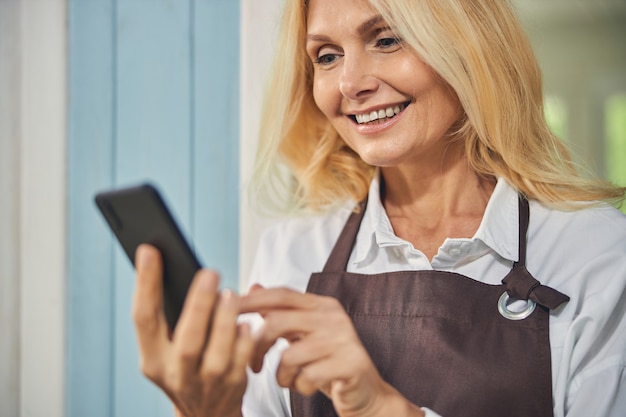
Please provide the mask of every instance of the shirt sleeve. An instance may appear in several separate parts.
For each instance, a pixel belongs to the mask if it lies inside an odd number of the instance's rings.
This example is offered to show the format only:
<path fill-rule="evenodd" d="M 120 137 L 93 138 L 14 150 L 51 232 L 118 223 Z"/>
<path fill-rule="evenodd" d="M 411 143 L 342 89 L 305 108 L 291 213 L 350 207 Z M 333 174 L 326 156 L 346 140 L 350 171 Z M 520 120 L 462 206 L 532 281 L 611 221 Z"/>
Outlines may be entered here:
<path fill-rule="evenodd" d="M 569 366 L 565 368 L 571 374 L 566 388 L 563 409 L 559 410 L 555 404 L 555 416 L 563 415 L 567 417 L 597 416 L 606 417 L 626 417 L 626 291 L 622 288 L 610 288 L 587 301 L 597 313 L 593 315 L 582 313 L 575 321 L 569 334 L 570 338 L 576 340 L 574 348 L 564 354 L 570 359 Z M 582 349 L 577 349 L 576 345 L 581 345 Z"/>
<path fill-rule="evenodd" d="M 581 385 L 572 391 L 572 399 L 567 417 L 597 416 L 608 417 L 622 417 L 626 415 L 626 377 L 625 367 L 623 362 L 619 363 L 607 363 L 605 369 L 601 370 L 597 370 L 585 378 Z"/>
<path fill-rule="evenodd" d="M 621 216 L 619 222 L 608 222 L 608 226 L 613 226 L 613 230 L 602 230 L 601 236 L 595 237 L 594 232 L 588 232 L 586 249 L 592 256 L 573 265 L 578 271 L 571 270 L 569 279 L 577 282 L 581 292 L 570 300 L 568 308 L 574 311 L 570 324 L 551 322 L 551 338 L 562 341 L 555 349 L 562 347 L 561 362 L 554 377 L 555 416 L 576 417 L 588 416 L 615 417 L 626 417 L 626 233 L 620 232 L 626 224 Z"/>

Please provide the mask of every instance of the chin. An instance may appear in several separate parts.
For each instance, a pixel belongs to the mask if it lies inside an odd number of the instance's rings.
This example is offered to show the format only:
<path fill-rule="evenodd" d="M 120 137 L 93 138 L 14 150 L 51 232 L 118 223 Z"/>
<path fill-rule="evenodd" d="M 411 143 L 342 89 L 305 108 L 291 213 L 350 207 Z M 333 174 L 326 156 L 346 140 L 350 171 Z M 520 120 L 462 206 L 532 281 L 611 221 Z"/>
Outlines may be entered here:
<path fill-rule="evenodd" d="M 360 154 L 361 159 L 369 165 L 380 168 L 397 166 L 399 164 L 400 158 L 396 157 L 387 156 L 374 153 L 375 154 Z"/>

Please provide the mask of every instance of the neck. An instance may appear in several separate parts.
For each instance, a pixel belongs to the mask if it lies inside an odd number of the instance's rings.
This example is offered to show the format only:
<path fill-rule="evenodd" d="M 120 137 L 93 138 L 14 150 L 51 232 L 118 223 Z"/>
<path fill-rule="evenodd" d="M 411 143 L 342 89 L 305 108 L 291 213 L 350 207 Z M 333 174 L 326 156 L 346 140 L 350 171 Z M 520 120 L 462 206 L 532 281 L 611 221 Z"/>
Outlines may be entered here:
<path fill-rule="evenodd" d="M 463 207 L 479 205 L 484 209 L 495 185 L 495 178 L 479 175 L 470 168 L 463 148 L 459 142 L 457 146 L 449 146 L 446 151 L 439 157 L 400 166 L 381 168 L 384 185 L 384 191 L 382 195 L 383 203 L 388 210 L 415 207 L 432 208 L 435 212 L 448 213 L 463 211 Z"/>
<path fill-rule="evenodd" d="M 495 186 L 495 178 L 482 176 L 471 170 L 462 149 L 458 145 L 456 151 L 450 150 L 442 157 L 422 163 L 414 163 L 407 166 L 386 167 L 381 169 L 383 185 L 381 195 L 383 204 L 397 235 L 413 243 L 415 247 L 424 251 L 430 258 L 436 254 L 437 249 L 446 237 L 471 237 L 477 229 L 482 219 L 486 206 Z"/>

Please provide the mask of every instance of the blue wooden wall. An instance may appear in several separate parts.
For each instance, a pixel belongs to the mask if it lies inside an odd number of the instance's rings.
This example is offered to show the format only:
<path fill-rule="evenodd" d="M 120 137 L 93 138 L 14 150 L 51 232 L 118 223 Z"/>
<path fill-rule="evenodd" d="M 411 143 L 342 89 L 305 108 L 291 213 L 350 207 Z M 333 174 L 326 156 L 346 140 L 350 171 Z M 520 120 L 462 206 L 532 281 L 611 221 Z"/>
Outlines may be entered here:
<path fill-rule="evenodd" d="M 99 190 L 151 180 L 159 186 L 188 236 L 192 239 L 203 263 L 222 272 L 225 286 L 238 288 L 238 216 L 239 194 L 238 160 L 239 90 L 239 2 L 235 0 L 69 0 L 69 150 L 68 182 L 69 242 L 67 373 L 67 417 L 111 417 L 172 416 L 171 406 L 162 394 L 141 376 L 130 312 L 134 282 L 131 265 L 117 246 L 95 208 L 92 197 Z"/>

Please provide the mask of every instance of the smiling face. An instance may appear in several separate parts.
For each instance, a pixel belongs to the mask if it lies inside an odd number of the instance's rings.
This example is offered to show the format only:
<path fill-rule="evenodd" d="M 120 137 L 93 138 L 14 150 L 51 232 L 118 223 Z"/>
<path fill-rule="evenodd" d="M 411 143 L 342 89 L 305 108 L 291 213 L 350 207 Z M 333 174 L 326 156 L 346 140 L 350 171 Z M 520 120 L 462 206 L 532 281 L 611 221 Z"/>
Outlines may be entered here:
<path fill-rule="evenodd" d="M 443 155 L 451 142 L 443 138 L 461 115 L 460 105 L 454 93 L 410 48 L 406 47 L 380 15 L 364 0 L 310 0 L 308 8 L 306 51 L 314 65 L 313 96 L 317 105 L 344 140 L 366 162 L 375 166 L 388 167 L 439 159 L 436 154 Z M 458 140 L 455 146 L 461 146 Z"/>

